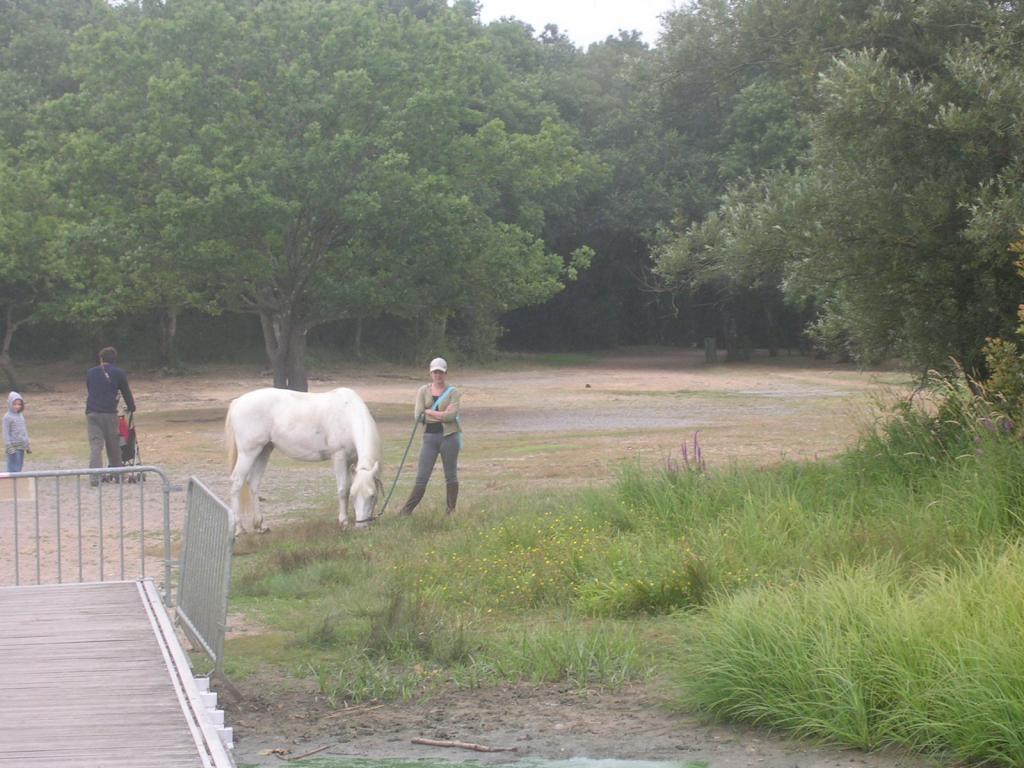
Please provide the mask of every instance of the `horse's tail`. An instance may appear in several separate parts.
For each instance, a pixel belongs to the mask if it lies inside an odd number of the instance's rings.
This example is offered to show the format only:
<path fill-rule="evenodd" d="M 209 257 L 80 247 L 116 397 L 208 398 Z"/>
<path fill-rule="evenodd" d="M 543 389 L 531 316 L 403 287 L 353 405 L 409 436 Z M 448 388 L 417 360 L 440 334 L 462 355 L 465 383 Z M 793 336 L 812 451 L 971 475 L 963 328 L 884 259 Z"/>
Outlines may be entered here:
<path fill-rule="evenodd" d="M 234 428 L 232 422 L 232 409 L 234 401 L 228 410 L 225 422 L 225 437 L 227 449 L 227 461 L 229 473 L 233 472 L 238 460 L 238 451 Z M 239 508 L 238 512 L 242 520 L 247 520 L 252 498 L 248 483 L 244 482 L 240 490 L 239 497 Z"/>
<path fill-rule="evenodd" d="M 229 472 L 233 470 L 237 462 L 238 453 L 232 421 L 231 414 L 231 406 L 229 406 L 225 422 L 225 438 L 227 449 L 227 461 Z"/>

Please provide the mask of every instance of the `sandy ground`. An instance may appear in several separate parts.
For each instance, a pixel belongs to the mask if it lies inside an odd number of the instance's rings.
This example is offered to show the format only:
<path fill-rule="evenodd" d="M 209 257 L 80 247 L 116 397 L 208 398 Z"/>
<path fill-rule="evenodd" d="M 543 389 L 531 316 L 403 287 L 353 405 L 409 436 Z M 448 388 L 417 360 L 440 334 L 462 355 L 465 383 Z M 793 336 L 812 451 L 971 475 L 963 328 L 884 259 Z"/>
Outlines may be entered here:
<path fill-rule="evenodd" d="M 906 383 L 906 377 L 892 372 L 869 372 L 796 357 L 760 358 L 743 365 L 706 365 L 701 352 L 676 350 L 604 355 L 582 365 L 552 366 L 532 358 L 498 368 L 453 368 L 448 379 L 461 388 L 466 447 L 460 461 L 460 515 L 519 488 L 559 490 L 612 481 L 624 460 L 650 467 L 681 460 L 681 443 L 692 448 L 695 434 L 711 471 L 734 462 L 769 464 L 785 459 L 815 460 L 843 449 L 871 417 L 872 403 Z M 703 761 L 715 768 L 756 765 L 768 768 L 863 766 L 890 768 L 929 765 L 909 756 L 861 753 L 795 743 L 757 731 L 710 725 L 667 711 L 656 691 L 639 688 L 616 692 L 578 691 L 555 686 L 440 692 L 419 701 L 334 710 L 301 683 L 251 679 L 239 683 L 245 699 L 228 703 L 228 722 L 236 729 L 236 759 L 243 765 L 271 766 L 319 749 L 315 757 L 360 756 L 508 762 L 525 757 L 574 757 Z M 138 406 L 137 424 L 143 461 L 163 468 L 173 483 L 183 486 L 193 474 L 224 498 L 227 489 L 222 426 L 229 399 L 270 382 L 264 371 L 220 366 L 173 378 L 134 370 L 126 359 Z M 26 413 L 35 449 L 25 469 L 79 467 L 87 459 L 81 372 L 26 370 Z M 315 392 L 346 385 L 358 391 L 373 411 L 385 444 L 385 483 L 389 486 L 411 433 L 412 395 L 427 373 L 383 364 L 320 372 L 309 383 Z M 328 465 L 308 465 L 274 457 L 261 490 L 265 520 L 272 526 L 311 514 L 335 515 Z M 516 751 L 490 753 L 414 745 L 413 737 L 467 741 Z M 412 480 L 407 468 L 391 502 L 397 507 Z M 183 493 L 172 499 L 172 524 L 180 529 Z M 443 505 L 441 483 L 430 488 L 425 504 Z M 242 629 L 246 617 L 232 616 L 231 623 Z M 0 544 L 9 533 L 0 523 Z"/>

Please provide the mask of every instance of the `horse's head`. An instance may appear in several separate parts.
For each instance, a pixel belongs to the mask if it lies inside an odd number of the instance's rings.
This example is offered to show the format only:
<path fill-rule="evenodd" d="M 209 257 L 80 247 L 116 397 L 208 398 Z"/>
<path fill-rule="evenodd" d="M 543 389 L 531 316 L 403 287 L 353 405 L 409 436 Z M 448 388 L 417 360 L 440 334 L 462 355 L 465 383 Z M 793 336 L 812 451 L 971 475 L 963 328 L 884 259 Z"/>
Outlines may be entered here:
<path fill-rule="evenodd" d="M 382 493 L 383 485 L 379 478 L 380 464 L 376 460 L 371 467 L 356 467 L 350 491 L 350 499 L 355 509 L 356 526 L 365 525 L 372 521 L 376 505 Z"/>

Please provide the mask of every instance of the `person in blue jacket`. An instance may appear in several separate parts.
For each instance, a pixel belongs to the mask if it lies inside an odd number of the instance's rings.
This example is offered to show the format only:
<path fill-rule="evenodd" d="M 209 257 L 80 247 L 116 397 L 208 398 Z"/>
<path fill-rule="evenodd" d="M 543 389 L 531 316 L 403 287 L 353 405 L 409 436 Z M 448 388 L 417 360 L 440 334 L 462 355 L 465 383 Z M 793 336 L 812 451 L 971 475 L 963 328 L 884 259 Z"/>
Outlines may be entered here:
<path fill-rule="evenodd" d="M 90 449 L 90 468 L 103 467 L 102 456 L 105 446 L 109 467 L 121 467 L 122 462 L 119 438 L 118 409 L 119 397 L 123 397 L 126 410 L 130 413 L 135 412 L 135 404 L 126 373 L 116 365 L 118 351 L 113 347 L 106 347 L 99 351 L 99 364 L 87 371 L 86 378 L 87 395 L 86 406 L 87 430 Z M 93 485 L 98 484 L 98 478 L 94 476 L 90 479 Z"/>

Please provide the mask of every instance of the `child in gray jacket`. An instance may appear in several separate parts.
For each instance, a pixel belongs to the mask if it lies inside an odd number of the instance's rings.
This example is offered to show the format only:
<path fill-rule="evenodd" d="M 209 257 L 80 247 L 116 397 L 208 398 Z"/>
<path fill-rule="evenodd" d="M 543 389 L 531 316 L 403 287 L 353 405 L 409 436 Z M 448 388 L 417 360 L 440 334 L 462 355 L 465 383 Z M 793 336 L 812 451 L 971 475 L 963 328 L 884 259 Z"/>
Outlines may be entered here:
<path fill-rule="evenodd" d="M 8 396 L 8 409 L 3 418 L 3 434 L 6 457 L 6 464 L 8 473 L 17 473 L 23 470 L 25 453 L 31 453 L 31 446 L 26 422 L 24 416 L 24 400 L 18 392 L 11 391 Z"/>

